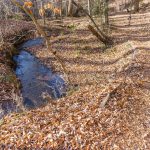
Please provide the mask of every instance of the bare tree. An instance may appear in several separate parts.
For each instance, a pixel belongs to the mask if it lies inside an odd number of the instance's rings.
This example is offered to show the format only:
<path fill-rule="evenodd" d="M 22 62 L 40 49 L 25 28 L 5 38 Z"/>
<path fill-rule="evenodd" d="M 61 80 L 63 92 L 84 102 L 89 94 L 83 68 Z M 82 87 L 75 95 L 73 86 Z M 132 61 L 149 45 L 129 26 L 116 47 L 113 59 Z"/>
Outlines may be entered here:
<path fill-rule="evenodd" d="M 100 12 L 101 24 L 105 26 L 109 24 L 108 11 L 108 4 L 109 0 L 99 0 L 99 6 L 100 4 L 99 9 L 100 7 Z"/>
<path fill-rule="evenodd" d="M 69 0 L 68 7 L 68 16 L 73 16 L 73 1 L 71 0 Z"/>
<path fill-rule="evenodd" d="M 88 0 L 88 11 L 91 16 L 91 0 Z"/>

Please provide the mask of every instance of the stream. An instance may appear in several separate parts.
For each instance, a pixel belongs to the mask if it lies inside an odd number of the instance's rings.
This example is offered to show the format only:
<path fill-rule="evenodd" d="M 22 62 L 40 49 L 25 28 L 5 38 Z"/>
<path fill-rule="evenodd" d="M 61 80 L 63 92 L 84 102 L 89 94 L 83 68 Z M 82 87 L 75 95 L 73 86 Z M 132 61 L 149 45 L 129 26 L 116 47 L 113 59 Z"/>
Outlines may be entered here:
<path fill-rule="evenodd" d="M 57 99 L 62 97 L 65 96 L 66 92 L 66 84 L 61 74 L 55 73 L 49 68 L 41 63 L 39 59 L 26 50 L 28 48 L 34 46 L 40 45 L 44 42 L 42 38 L 38 38 L 36 39 L 28 40 L 19 47 L 19 55 L 14 56 L 13 59 L 16 63 L 16 67 L 15 71 L 17 76 L 20 80 L 21 84 L 21 90 L 23 99 L 23 103 L 26 108 L 34 108 L 46 105 L 48 103 L 48 99 L 44 97 L 50 96 L 53 99 Z"/>

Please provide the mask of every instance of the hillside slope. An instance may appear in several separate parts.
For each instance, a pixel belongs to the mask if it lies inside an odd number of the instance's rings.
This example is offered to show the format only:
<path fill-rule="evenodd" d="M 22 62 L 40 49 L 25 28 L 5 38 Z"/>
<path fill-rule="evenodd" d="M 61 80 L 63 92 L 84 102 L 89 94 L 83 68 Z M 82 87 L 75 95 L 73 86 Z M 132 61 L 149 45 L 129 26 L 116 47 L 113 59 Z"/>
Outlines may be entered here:
<path fill-rule="evenodd" d="M 134 16 L 130 27 L 128 24 L 127 15 L 120 15 L 111 17 L 111 22 L 113 22 L 112 31 L 111 35 L 117 39 L 118 44 L 109 49 L 105 50 L 104 47 L 85 27 L 87 20 L 86 18 L 81 21 L 77 19 L 73 21 L 76 29 L 56 37 L 53 37 L 52 46 L 61 56 L 68 69 L 72 84 L 76 84 L 76 88 L 68 96 L 56 101 L 51 100 L 48 106 L 34 110 L 7 116 L 0 122 L 0 142 L 1 148 L 8 149 L 18 148 L 23 149 L 94 149 L 114 150 L 127 149 L 133 150 L 136 149 L 150 149 L 150 82 L 150 56 L 149 52 L 150 48 L 149 35 L 148 29 L 150 24 L 147 22 L 150 17 L 149 13 Z M 33 47 L 30 51 L 40 59 L 45 65 L 46 63 L 48 67 L 54 59 L 48 51 L 44 48 Z M 103 108 L 102 106 L 102 102 L 105 98 L 109 100 Z M 59 67 L 54 60 L 53 64 Z M 68 24 L 67 20 L 64 21 Z"/>

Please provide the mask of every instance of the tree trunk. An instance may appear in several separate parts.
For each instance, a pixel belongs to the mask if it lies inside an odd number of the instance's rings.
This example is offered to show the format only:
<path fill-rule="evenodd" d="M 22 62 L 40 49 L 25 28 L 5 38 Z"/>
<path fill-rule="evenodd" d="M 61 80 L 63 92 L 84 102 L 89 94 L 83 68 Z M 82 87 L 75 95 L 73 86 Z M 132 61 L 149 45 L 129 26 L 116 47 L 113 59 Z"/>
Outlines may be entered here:
<path fill-rule="evenodd" d="M 68 16 L 68 1 L 66 0 L 65 3 L 65 15 Z"/>
<path fill-rule="evenodd" d="M 39 17 L 38 12 L 38 7 L 37 0 L 33 0 L 34 8 L 34 10 L 33 10 L 35 18 L 38 18 Z"/>
<path fill-rule="evenodd" d="M 43 23 L 45 26 L 46 23 L 46 19 L 45 12 L 43 16 L 42 15 L 43 19 Z M 41 3 L 41 8 L 44 9 L 44 4 L 42 0 Z"/>
<path fill-rule="evenodd" d="M 140 2 L 140 0 L 133 0 L 134 12 L 136 12 L 134 13 L 139 12 Z"/>
<path fill-rule="evenodd" d="M 88 0 L 88 11 L 91 16 L 91 0 Z"/>
<path fill-rule="evenodd" d="M 73 16 L 73 5 L 72 0 L 69 0 L 68 7 L 68 16 Z"/>
<path fill-rule="evenodd" d="M 99 11 L 100 19 L 100 24 L 103 25 L 103 21 L 104 23 L 103 18 L 103 4 L 102 0 L 99 0 L 99 5 L 98 3 L 99 7 Z"/>
<path fill-rule="evenodd" d="M 69 0 L 68 7 L 68 16 L 75 17 L 79 17 L 79 13 L 80 9 L 79 8 L 74 6 L 73 2 L 75 1 L 73 0 Z"/>
<path fill-rule="evenodd" d="M 110 0 L 104 0 L 104 14 L 105 20 L 104 24 L 107 25 L 109 25 L 109 21 L 108 12 L 109 10 L 108 5 L 108 1 Z"/>
<path fill-rule="evenodd" d="M 60 15 L 62 21 L 63 18 L 63 2 L 64 1 L 60 0 L 60 4 L 61 14 Z"/>
<path fill-rule="evenodd" d="M 109 25 L 109 21 L 108 12 L 109 8 L 108 10 L 108 1 L 110 0 L 100 0 L 99 3 L 100 7 L 99 5 L 100 11 L 101 25 L 105 25 L 103 26 Z"/>

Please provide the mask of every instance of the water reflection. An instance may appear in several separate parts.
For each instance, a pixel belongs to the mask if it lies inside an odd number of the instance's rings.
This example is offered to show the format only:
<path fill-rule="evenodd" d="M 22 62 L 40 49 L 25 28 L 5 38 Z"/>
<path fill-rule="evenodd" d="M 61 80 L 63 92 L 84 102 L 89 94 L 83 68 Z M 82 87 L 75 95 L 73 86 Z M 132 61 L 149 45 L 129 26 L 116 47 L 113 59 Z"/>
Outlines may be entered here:
<path fill-rule="evenodd" d="M 29 52 L 25 51 L 25 48 L 39 44 L 40 44 L 44 41 L 40 38 L 37 39 L 28 41 L 21 46 L 20 52 L 18 56 L 14 56 L 14 59 L 17 64 L 16 70 L 16 74 L 20 80 L 22 85 L 22 93 L 24 100 L 24 105 L 29 108 L 40 107 L 38 106 L 44 105 L 47 103 L 47 99 L 44 99 L 42 95 L 44 94 L 49 95 L 54 99 L 61 98 L 59 97 L 65 96 L 66 91 L 66 87 L 65 82 L 61 76 L 61 75 L 52 72 L 52 70 L 48 68 L 44 65 L 35 57 L 31 54 Z"/>

